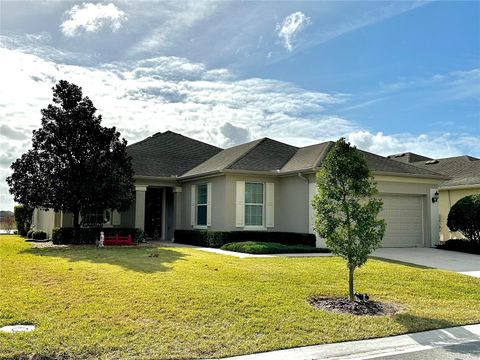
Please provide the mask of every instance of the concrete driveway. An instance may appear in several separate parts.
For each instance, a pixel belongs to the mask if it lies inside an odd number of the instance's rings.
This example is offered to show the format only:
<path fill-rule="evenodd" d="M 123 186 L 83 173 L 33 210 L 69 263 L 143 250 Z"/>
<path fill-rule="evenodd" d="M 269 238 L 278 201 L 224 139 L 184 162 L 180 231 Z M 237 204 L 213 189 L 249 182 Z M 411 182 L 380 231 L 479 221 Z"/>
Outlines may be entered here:
<path fill-rule="evenodd" d="M 470 254 L 452 251 L 443 250 L 432 248 L 381 248 L 374 251 L 372 256 L 424 266 L 452 271 L 475 277 L 480 277 L 480 255 Z"/>

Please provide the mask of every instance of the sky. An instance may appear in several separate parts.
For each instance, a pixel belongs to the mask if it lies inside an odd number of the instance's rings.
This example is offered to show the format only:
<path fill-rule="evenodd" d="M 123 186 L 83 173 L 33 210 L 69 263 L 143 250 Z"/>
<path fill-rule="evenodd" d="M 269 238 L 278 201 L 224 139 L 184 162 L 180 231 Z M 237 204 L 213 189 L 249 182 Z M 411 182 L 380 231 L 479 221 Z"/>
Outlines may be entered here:
<path fill-rule="evenodd" d="M 383 155 L 410 151 L 437 158 L 466 154 L 480 158 L 480 2 L 336 1 L 282 2 L 175 1 L 163 2 L 133 1 L 78 2 L 1 0 L 0 9 L 0 209 L 11 209 L 14 203 L 4 179 L 11 173 L 10 164 L 30 147 L 32 131 L 40 126 L 40 110 L 51 103 L 53 85 L 62 78 L 79 85 L 96 106 L 105 126 L 116 126 L 130 144 L 155 133 L 170 130 L 222 147 L 227 147 L 262 137 L 268 137 L 294 145 L 303 146 L 344 137 L 359 148 Z"/>

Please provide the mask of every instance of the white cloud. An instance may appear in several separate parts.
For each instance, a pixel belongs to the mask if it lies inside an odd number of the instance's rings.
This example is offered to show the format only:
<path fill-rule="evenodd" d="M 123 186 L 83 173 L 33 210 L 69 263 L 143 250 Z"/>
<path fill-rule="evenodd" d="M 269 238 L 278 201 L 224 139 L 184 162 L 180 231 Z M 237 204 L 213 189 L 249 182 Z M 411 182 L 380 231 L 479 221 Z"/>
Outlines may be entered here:
<path fill-rule="evenodd" d="M 114 32 L 119 30 L 127 19 L 125 12 L 116 7 L 112 2 L 106 5 L 89 3 L 83 3 L 83 4 L 73 6 L 70 10 L 65 13 L 67 19 L 59 26 L 64 35 L 68 37 L 73 37 L 85 32 L 93 33 L 98 31 L 103 27 L 109 27 Z"/>
<path fill-rule="evenodd" d="M 307 26 L 312 23 L 311 22 L 310 18 L 303 13 L 298 11 L 293 13 L 289 15 L 283 20 L 282 24 L 277 24 L 278 37 L 282 38 L 283 45 L 288 51 L 292 51 L 294 46 L 294 42 L 298 34 Z"/>

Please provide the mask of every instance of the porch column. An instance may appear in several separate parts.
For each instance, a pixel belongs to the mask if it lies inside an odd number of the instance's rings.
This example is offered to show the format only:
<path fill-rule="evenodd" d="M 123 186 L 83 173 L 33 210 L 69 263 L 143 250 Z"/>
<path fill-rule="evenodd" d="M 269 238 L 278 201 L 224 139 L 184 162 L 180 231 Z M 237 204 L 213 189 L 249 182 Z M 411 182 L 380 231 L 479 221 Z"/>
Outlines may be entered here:
<path fill-rule="evenodd" d="M 137 185 L 135 187 L 135 227 L 140 229 L 140 230 L 144 231 L 145 217 L 145 195 L 147 188 L 147 186 L 143 186 Z"/>
<path fill-rule="evenodd" d="M 182 203 L 181 205 L 182 197 L 182 187 L 173 187 L 173 193 L 174 197 L 173 202 L 173 230 L 180 228 L 181 224 L 181 213 Z M 175 242 L 174 235 L 172 241 Z"/>

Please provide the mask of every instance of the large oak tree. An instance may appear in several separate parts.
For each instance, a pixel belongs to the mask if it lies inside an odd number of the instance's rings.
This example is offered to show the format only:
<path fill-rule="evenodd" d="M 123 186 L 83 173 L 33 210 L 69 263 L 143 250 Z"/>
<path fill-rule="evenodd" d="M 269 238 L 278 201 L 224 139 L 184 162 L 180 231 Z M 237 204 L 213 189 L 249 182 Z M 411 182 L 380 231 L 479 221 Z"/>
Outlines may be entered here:
<path fill-rule="evenodd" d="M 79 215 L 88 211 L 108 209 L 127 210 L 133 199 L 133 171 L 130 158 L 126 150 L 126 139 L 120 139 L 120 134 L 115 127 L 110 128 L 101 126 L 102 116 L 96 114 L 96 109 L 89 98 L 83 96 L 81 87 L 61 79 L 53 88 L 53 104 L 42 110 L 41 128 L 33 132 L 32 147 L 11 165 L 13 173 L 7 180 L 15 201 L 21 204 L 34 208 L 50 209 L 72 213 L 75 232 L 78 237 Z"/>

